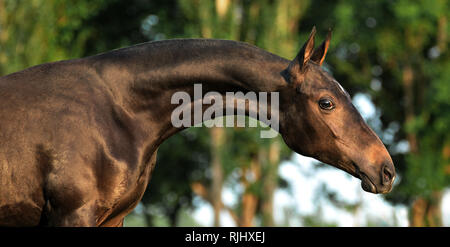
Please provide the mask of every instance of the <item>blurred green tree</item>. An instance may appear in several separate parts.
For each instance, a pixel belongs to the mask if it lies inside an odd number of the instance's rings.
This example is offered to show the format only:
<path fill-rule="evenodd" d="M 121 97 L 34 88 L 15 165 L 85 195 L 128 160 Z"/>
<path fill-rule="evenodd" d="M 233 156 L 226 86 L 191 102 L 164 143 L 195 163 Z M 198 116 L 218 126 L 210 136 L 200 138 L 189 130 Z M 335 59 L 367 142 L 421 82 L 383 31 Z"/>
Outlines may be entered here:
<path fill-rule="evenodd" d="M 4 0 L 0 2 L 0 75 L 5 75 L 35 65 L 43 63 L 72 58 L 77 58 L 83 55 L 87 39 L 92 35 L 94 30 L 82 24 L 85 20 L 97 14 L 104 6 L 107 1 L 103 0 L 90 1 L 84 0 L 79 1 L 47 0 L 24 1 L 10 0 Z"/>

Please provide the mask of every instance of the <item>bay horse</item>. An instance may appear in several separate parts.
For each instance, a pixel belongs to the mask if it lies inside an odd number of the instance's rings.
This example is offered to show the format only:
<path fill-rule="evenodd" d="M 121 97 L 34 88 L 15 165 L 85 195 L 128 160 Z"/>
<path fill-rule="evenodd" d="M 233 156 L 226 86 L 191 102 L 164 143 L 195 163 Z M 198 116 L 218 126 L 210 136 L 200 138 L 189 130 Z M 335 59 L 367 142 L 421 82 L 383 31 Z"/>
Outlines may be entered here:
<path fill-rule="evenodd" d="M 391 190 L 395 175 L 393 162 L 383 143 L 364 121 L 352 103 L 349 95 L 330 74 L 321 67 L 329 46 L 331 32 L 319 47 L 314 48 L 315 27 L 294 60 L 290 61 L 251 45 L 236 41 L 201 39 L 180 39 L 150 42 L 89 57 L 39 65 L 0 78 L 0 226 L 122 226 L 124 217 L 136 206 L 142 197 L 154 168 L 158 146 L 165 140 L 183 129 L 171 125 L 171 113 L 177 105 L 169 103 L 174 92 L 184 91 L 192 95 L 194 83 L 202 82 L 203 90 L 221 92 L 279 92 L 279 132 L 288 146 L 297 153 L 312 157 L 343 170 L 360 179 L 363 190 L 374 193 L 386 193 Z"/>

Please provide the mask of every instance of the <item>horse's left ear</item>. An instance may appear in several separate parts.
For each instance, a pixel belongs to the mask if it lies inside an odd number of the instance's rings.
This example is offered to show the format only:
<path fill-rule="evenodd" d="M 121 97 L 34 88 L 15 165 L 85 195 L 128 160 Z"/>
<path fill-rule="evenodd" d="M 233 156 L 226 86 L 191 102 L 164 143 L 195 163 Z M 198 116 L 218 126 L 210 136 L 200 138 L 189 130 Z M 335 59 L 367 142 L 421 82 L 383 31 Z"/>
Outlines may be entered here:
<path fill-rule="evenodd" d="M 294 76 L 294 77 L 298 74 L 302 74 L 305 70 L 306 65 L 309 60 L 310 60 L 312 55 L 313 55 L 314 49 L 314 41 L 316 30 L 315 26 L 314 25 L 308 39 L 300 51 L 297 55 L 290 63 L 286 71 L 291 75 L 289 76 Z"/>
<path fill-rule="evenodd" d="M 325 58 L 326 54 L 328 50 L 331 37 L 331 28 L 328 33 L 326 38 L 320 46 L 315 49 L 313 55 L 312 55 L 310 60 L 314 61 L 315 62 L 321 66 Z"/>

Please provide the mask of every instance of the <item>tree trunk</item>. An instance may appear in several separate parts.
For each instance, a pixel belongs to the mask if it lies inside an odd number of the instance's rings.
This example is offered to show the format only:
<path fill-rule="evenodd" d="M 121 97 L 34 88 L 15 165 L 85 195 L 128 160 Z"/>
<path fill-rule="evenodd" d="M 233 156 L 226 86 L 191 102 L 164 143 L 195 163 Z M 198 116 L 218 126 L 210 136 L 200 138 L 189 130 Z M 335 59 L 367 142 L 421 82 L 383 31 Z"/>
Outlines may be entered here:
<path fill-rule="evenodd" d="M 405 125 L 407 125 L 415 119 L 414 95 L 414 87 L 413 83 L 414 73 L 412 67 L 408 64 L 403 68 L 402 75 L 402 79 L 404 95 L 405 105 Z M 418 147 L 417 138 L 415 133 L 409 132 L 411 133 L 407 133 L 407 139 L 409 143 L 410 148 L 410 152 L 416 154 L 418 151 Z"/>
<path fill-rule="evenodd" d="M 242 197 L 242 202 L 241 215 L 240 219 L 239 226 L 244 227 L 249 227 L 253 226 L 253 220 L 255 216 L 257 208 L 258 202 L 258 197 L 252 189 L 251 187 L 255 182 L 260 180 L 261 174 L 261 168 L 259 160 L 257 156 L 252 158 L 250 165 L 250 167 L 243 167 L 242 170 L 243 171 L 242 178 L 242 184 L 244 188 L 244 193 Z"/>
<path fill-rule="evenodd" d="M 440 17 L 438 26 L 437 45 L 438 46 L 441 53 L 444 53 L 447 49 L 448 48 L 447 41 L 447 36 L 448 38 L 447 31 L 447 18 L 445 15 Z"/>
<path fill-rule="evenodd" d="M 222 207 L 222 202 L 221 198 L 223 182 L 224 178 L 222 163 L 221 158 L 221 153 L 225 139 L 225 129 L 223 128 L 214 127 L 210 129 L 211 139 L 211 144 L 212 166 L 212 182 L 210 192 L 210 196 L 211 202 L 214 212 L 214 226 L 220 226 L 220 214 Z"/>
<path fill-rule="evenodd" d="M 411 208 L 411 221 L 410 225 L 418 227 L 421 226 L 442 226 L 442 217 L 440 207 L 442 197 L 442 193 L 436 190 L 429 199 L 422 197 L 417 198 L 414 202 Z M 405 97 L 405 124 L 407 124 L 415 119 L 414 99 L 414 73 L 412 68 L 410 65 L 406 65 L 403 70 L 403 86 Z M 409 143 L 411 153 L 416 155 L 419 151 L 419 147 L 417 137 L 415 133 L 409 132 L 411 133 L 407 133 L 407 139 Z"/>
<path fill-rule="evenodd" d="M 216 11 L 217 13 L 220 18 L 223 19 L 227 13 L 229 7 L 230 1 L 231 0 L 217 0 L 215 1 Z"/>
<path fill-rule="evenodd" d="M 264 184 L 263 188 L 262 203 L 262 226 L 274 226 L 273 208 L 274 194 L 277 186 L 278 172 L 278 166 L 280 159 L 280 143 L 278 139 L 274 139 L 276 140 L 271 141 L 268 154 L 269 158 L 266 164 L 267 166 L 265 171 L 263 184 Z"/>
<path fill-rule="evenodd" d="M 434 192 L 429 200 L 422 197 L 420 197 L 414 201 L 412 208 L 411 217 L 411 221 L 410 225 L 414 227 L 437 227 L 442 226 L 442 215 L 441 210 L 442 192 Z"/>
<path fill-rule="evenodd" d="M 412 204 L 410 216 L 410 225 L 418 227 L 425 226 L 442 226 L 442 215 L 441 211 L 442 191 L 434 191 L 430 198 L 418 197 Z M 405 125 L 406 125 L 415 119 L 414 93 L 414 73 L 412 65 L 408 64 L 403 68 L 402 75 L 402 79 L 405 101 Z M 447 49 L 446 42 L 447 35 L 446 34 L 447 18 L 444 16 L 439 19 L 438 26 L 437 45 L 442 53 Z M 411 133 L 407 133 L 407 139 L 409 143 L 411 153 L 415 154 L 419 153 L 419 146 L 417 137 L 415 133 L 409 132 Z M 445 145 L 444 147 L 443 153 L 445 159 Z"/>
<path fill-rule="evenodd" d="M 144 210 L 144 214 L 143 212 L 144 216 L 146 225 L 148 227 L 154 226 L 153 221 L 153 216 L 149 213 L 146 211 L 148 210 L 146 206 L 144 205 L 143 204 Z"/>
<path fill-rule="evenodd" d="M 181 208 L 181 205 L 177 203 L 174 209 L 168 214 L 169 224 L 170 227 L 176 227 L 177 225 L 179 212 Z"/>

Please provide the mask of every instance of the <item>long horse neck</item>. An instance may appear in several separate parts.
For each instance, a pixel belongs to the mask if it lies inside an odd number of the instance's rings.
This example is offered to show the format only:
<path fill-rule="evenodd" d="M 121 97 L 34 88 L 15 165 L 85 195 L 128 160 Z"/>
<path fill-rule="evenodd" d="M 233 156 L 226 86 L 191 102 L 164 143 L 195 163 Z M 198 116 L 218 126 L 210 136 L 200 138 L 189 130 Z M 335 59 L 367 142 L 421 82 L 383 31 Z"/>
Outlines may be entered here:
<path fill-rule="evenodd" d="M 186 92 L 194 100 L 194 84 L 201 84 L 203 94 L 213 91 L 225 96 L 227 92 L 276 92 L 285 82 L 282 77 L 281 73 L 287 66 L 288 60 L 282 58 L 258 48 L 247 44 L 233 41 L 192 39 L 152 42 L 99 55 L 95 57 L 96 62 L 103 65 L 102 74 L 104 81 L 108 81 L 117 101 L 136 117 L 142 120 L 139 122 L 150 124 L 144 128 L 152 129 L 152 134 L 162 141 L 180 130 L 171 124 L 171 113 L 179 105 L 171 104 L 171 97 L 177 92 Z M 206 107 L 202 107 L 202 113 Z"/>

